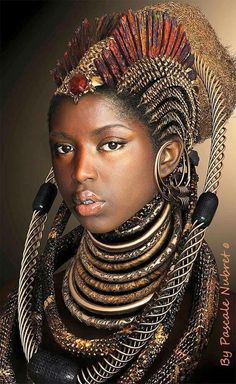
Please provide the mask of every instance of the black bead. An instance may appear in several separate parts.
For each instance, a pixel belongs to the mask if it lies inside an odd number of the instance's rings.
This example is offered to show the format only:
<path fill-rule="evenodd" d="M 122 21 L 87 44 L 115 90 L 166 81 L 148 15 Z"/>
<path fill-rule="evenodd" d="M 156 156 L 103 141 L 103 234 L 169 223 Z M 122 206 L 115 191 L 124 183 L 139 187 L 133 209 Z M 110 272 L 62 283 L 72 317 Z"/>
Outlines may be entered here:
<path fill-rule="evenodd" d="M 39 211 L 42 213 L 48 213 L 54 201 L 57 194 L 57 189 L 56 185 L 49 182 L 42 184 L 33 202 L 33 210 Z"/>
<path fill-rule="evenodd" d="M 197 151 L 195 150 L 191 150 L 190 154 L 189 155 L 190 160 L 191 162 L 194 166 L 198 166 L 199 162 L 199 156 Z"/>
<path fill-rule="evenodd" d="M 211 222 L 213 218 L 218 205 L 218 200 L 217 195 L 211 192 L 206 192 L 202 194 L 201 194 L 197 202 L 195 210 L 192 217 L 192 222 L 198 221 L 196 222 L 201 223 L 203 223 L 203 228 L 206 228 Z"/>
<path fill-rule="evenodd" d="M 76 383 L 76 378 L 79 366 L 75 362 L 66 357 L 62 357 L 61 355 L 57 355 L 53 353 L 44 350 L 40 350 L 33 355 L 29 362 L 27 366 L 27 374 L 34 384 L 72 384 Z"/>

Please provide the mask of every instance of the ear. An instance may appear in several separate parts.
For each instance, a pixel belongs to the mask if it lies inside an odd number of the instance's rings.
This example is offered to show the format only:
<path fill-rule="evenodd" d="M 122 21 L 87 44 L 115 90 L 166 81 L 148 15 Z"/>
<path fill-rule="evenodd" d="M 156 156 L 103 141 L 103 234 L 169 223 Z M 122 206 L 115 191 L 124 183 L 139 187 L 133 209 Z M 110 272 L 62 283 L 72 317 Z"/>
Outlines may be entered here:
<path fill-rule="evenodd" d="M 183 142 L 177 137 L 176 137 L 164 143 L 159 150 L 159 156 L 160 160 L 159 164 L 160 178 L 164 178 L 170 174 L 177 166 L 179 162 L 181 156 L 183 152 Z"/>

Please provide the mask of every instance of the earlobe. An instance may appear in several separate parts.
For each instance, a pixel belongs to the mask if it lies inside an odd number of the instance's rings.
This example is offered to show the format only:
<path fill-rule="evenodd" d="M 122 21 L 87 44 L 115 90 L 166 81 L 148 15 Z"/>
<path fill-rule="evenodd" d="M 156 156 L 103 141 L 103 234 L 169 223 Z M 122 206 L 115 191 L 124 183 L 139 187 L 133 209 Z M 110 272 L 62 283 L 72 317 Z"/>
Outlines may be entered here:
<path fill-rule="evenodd" d="M 160 177 L 162 178 L 166 177 L 171 173 L 172 173 L 177 166 L 183 152 L 183 144 L 181 140 L 176 138 L 170 141 L 165 142 L 161 147 L 158 152 L 157 157 L 159 157 L 159 169 Z"/>
<path fill-rule="evenodd" d="M 154 175 L 157 187 L 159 192 L 162 196 L 164 200 L 171 201 L 179 204 L 183 207 L 187 207 L 189 200 L 189 186 L 191 174 L 190 173 L 190 160 L 187 152 L 181 140 L 177 138 L 168 141 L 162 144 L 156 156 L 154 168 Z"/>

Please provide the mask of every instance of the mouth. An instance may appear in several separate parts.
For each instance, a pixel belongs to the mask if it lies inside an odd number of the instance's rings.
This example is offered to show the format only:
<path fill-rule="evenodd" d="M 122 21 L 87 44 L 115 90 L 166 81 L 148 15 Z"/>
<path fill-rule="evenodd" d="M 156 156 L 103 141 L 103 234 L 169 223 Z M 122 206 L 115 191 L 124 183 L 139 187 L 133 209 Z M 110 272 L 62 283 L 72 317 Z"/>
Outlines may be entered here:
<path fill-rule="evenodd" d="M 90 216 L 98 214 L 102 209 L 105 203 L 105 201 L 100 199 L 97 195 L 90 191 L 87 190 L 75 195 L 74 200 L 73 198 L 75 205 L 75 209 L 76 213 L 82 216 Z"/>

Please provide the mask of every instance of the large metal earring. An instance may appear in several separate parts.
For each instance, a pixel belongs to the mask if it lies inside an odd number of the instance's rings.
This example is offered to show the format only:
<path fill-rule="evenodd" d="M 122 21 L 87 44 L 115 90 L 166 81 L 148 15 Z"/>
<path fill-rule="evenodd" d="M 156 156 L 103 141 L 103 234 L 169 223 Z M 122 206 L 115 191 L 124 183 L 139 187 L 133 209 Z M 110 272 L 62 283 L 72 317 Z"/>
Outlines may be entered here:
<path fill-rule="evenodd" d="M 191 174 L 190 169 L 190 160 L 187 152 L 185 146 L 184 148 L 182 156 L 176 168 L 171 174 L 164 178 L 160 177 L 160 165 L 161 155 L 164 149 L 169 145 L 170 141 L 163 143 L 158 152 L 155 160 L 154 171 L 155 180 L 159 191 L 163 198 L 168 201 L 173 203 L 179 204 L 183 207 L 187 207 L 189 202 L 189 190 Z"/>

